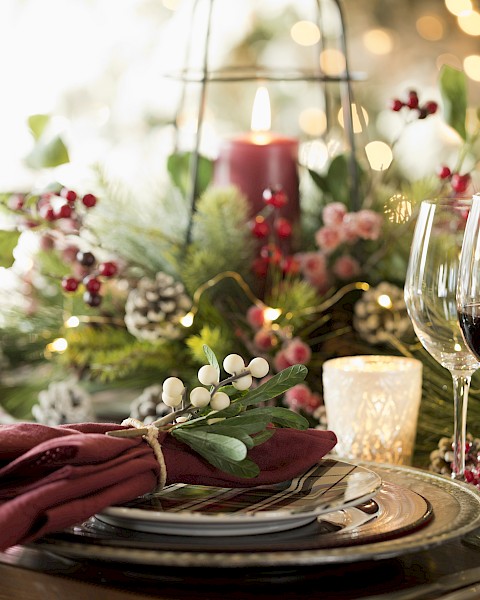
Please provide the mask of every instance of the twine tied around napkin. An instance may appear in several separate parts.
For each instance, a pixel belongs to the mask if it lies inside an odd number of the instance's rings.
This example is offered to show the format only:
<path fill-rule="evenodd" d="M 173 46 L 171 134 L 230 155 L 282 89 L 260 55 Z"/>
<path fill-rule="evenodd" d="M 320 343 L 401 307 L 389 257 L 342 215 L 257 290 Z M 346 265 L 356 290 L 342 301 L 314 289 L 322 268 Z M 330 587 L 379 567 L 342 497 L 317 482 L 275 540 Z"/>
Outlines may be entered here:
<path fill-rule="evenodd" d="M 167 478 L 167 472 L 165 460 L 162 450 L 161 445 L 158 440 L 159 429 L 154 425 L 147 425 L 140 420 L 130 417 L 122 421 L 121 425 L 126 427 L 130 426 L 136 429 L 147 429 L 146 433 L 141 435 L 142 437 L 152 449 L 160 467 L 160 470 L 157 488 L 153 491 L 157 492 L 162 490 L 165 486 Z"/>

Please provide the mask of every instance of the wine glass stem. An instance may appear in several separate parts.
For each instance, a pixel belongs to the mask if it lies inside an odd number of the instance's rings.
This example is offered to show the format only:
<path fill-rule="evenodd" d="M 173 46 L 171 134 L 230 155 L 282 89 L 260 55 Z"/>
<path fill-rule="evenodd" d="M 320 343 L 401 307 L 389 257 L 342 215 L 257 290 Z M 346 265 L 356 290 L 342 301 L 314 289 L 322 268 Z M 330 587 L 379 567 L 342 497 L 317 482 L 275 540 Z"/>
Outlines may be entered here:
<path fill-rule="evenodd" d="M 454 397 L 454 432 L 453 455 L 452 478 L 464 480 L 465 460 L 466 432 L 466 424 L 468 397 L 471 379 L 471 375 L 458 374 L 452 373 Z"/>

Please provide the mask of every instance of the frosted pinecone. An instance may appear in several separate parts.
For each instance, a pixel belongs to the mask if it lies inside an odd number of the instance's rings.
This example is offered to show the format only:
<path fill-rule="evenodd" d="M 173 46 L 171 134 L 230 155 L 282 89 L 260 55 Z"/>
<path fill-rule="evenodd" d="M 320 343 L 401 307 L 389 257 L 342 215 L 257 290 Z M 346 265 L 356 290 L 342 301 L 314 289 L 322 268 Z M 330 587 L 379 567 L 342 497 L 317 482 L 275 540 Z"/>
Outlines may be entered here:
<path fill-rule="evenodd" d="M 402 289 L 390 283 L 383 282 L 375 287 L 370 287 L 355 304 L 353 323 L 355 329 L 363 339 L 372 344 L 381 344 L 387 342 L 391 336 L 401 340 L 413 334 L 413 328 L 407 312 Z"/>
<path fill-rule="evenodd" d="M 133 400 L 130 406 L 130 417 L 140 420 L 146 424 L 150 424 L 154 421 L 171 412 L 171 408 L 165 405 L 162 401 L 162 385 L 153 385 L 145 389 L 140 396 Z"/>
<path fill-rule="evenodd" d="M 183 333 L 183 328 L 180 324 L 180 320 L 186 315 L 192 306 L 192 302 L 185 292 L 183 284 L 164 272 L 158 272 L 154 280 L 144 277 L 138 282 L 137 287 L 130 291 L 126 304 L 125 323 L 129 332 L 139 340 L 154 341 L 164 338 L 171 339 L 178 339 Z"/>
<path fill-rule="evenodd" d="M 94 420 L 92 404 L 89 394 L 84 390 L 74 381 L 52 382 L 46 390 L 40 392 L 38 398 L 38 403 L 32 407 L 32 414 L 35 420 L 39 423 L 51 426 L 63 424 L 86 422 Z"/>

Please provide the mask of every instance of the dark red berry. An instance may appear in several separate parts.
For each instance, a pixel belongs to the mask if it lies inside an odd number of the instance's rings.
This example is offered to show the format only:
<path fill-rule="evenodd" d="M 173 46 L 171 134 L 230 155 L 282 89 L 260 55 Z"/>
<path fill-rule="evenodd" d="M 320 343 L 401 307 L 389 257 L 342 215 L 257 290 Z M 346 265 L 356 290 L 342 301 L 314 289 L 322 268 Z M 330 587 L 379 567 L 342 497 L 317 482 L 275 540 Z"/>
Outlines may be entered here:
<path fill-rule="evenodd" d="M 251 224 L 251 230 L 253 235 L 258 238 L 266 238 L 269 233 L 269 226 L 266 220 L 261 216 L 257 216 Z"/>
<path fill-rule="evenodd" d="M 97 307 L 101 304 L 102 300 L 102 299 L 101 295 L 87 291 L 83 294 L 83 299 L 86 304 L 92 307 Z"/>
<path fill-rule="evenodd" d="M 268 258 L 260 257 L 253 260 L 252 269 L 256 276 L 263 278 L 267 275 L 269 267 L 269 262 Z"/>
<path fill-rule="evenodd" d="M 281 267 L 284 274 L 295 274 L 299 272 L 300 266 L 299 261 L 292 256 L 287 256 L 282 260 Z"/>
<path fill-rule="evenodd" d="M 437 171 L 438 177 L 443 180 L 450 178 L 451 174 L 452 174 L 450 169 L 449 167 L 444 165 L 444 166 L 439 167 Z"/>
<path fill-rule="evenodd" d="M 263 193 L 263 199 L 267 205 L 272 206 L 276 208 L 282 208 L 286 204 L 288 200 L 287 196 L 283 190 L 278 187 L 274 188 L 266 188 Z"/>
<path fill-rule="evenodd" d="M 458 173 L 453 173 L 451 180 L 451 184 L 454 191 L 458 193 L 462 193 L 466 191 L 468 187 L 470 180 L 470 174 L 464 174 L 462 175 Z"/>
<path fill-rule="evenodd" d="M 39 212 L 41 217 L 46 220 L 49 221 L 54 221 L 57 217 L 57 216 L 53 208 L 50 204 L 45 204 L 40 207 L 40 208 Z"/>
<path fill-rule="evenodd" d="M 67 219 L 71 217 L 72 213 L 72 208 L 69 204 L 65 204 L 61 206 L 60 206 L 56 214 L 56 217 L 60 219 Z"/>
<path fill-rule="evenodd" d="M 98 293 L 101 287 L 101 282 L 95 276 L 91 275 L 88 276 L 83 279 L 83 282 L 87 290 L 93 294 Z"/>
<path fill-rule="evenodd" d="M 434 101 L 430 101 L 425 104 L 425 107 L 424 107 L 428 114 L 434 114 L 437 112 L 438 108 L 438 103 Z"/>
<path fill-rule="evenodd" d="M 264 246 L 260 250 L 260 257 L 267 259 L 271 263 L 275 264 L 279 264 L 282 258 L 282 254 L 279 248 L 274 244 L 269 244 Z"/>
<path fill-rule="evenodd" d="M 72 277 L 64 277 L 62 280 L 62 287 L 65 291 L 69 292 L 73 292 L 77 290 L 79 283 L 79 282 L 76 278 Z"/>
<path fill-rule="evenodd" d="M 92 194 L 85 194 L 82 199 L 82 203 L 88 208 L 94 207 L 95 206 L 97 202 L 97 198 Z"/>
<path fill-rule="evenodd" d="M 413 109 L 418 108 L 419 102 L 418 96 L 416 92 L 412 90 L 412 91 L 409 92 L 408 97 L 406 104 L 410 109 Z"/>
<path fill-rule="evenodd" d="M 118 269 L 117 264 L 111 261 L 106 261 L 108 262 L 101 263 L 99 266 L 99 273 L 101 276 L 108 277 L 112 277 L 117 273 Z"/>
<path fill-rule="evenodd" d="M 83 252 L 79 251 L 76 256 L 76 260 L 82 265 L 88 267 L 92 266 L 95 262 L 95 256 L 90 252 Z"/>
<path fill-rule="evenodd" d="M 60 191 L 60 196 L 64 198 L 70 203 L 74 203 L 77 198 L 77 193 L 73 190 L 71 190 L 67 188 L 62 188 L 61 193 Z"/>
<path fill-rule="evenodd" d="M 425 119 L 428 115 L 428 113 L 426 109 L 424 108 L 419 108 L 418 111 L 419 112 L 418 119 Z"/>
<path fill-rule="evenodd" d="M 401 100 L 397 99 L 392 99 L 390 105 L 391 110 L 395 111 L 396 112 L 400 111 L 405 105 Z"/>
<path fill-rule="evenodd" d="M 279 237 L 285 239 L 290 237 L 292 233 L 292 226 L 289 220 L 285 218 L 278 218 L 275 222 L 275 228 L 277 233 Z"/>

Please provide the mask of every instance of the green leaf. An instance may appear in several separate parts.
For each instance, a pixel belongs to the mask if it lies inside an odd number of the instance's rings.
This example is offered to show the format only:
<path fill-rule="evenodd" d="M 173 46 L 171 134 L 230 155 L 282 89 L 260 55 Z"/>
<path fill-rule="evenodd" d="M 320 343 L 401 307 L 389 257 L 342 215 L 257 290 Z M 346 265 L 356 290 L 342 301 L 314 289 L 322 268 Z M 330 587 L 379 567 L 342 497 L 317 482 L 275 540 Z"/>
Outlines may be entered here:
<path fill-rule="evenodd" d="M 334 158 L 329 167 L 326 179 L 329 191 L 333 199 L 338 202 L 342 202 L 348 205 L 349 199 L 349 176 L 347 163 L 347 159 L 345 155 L 339 155 Z"/>
<path fill-rule="evenodd" d="M 321 175 L 317 172 L 310 169 L 308 169 L 308 173 L 309 173 L 313 181 L 317 186 L 318 188 L 324 192 L 329 192 L 329 188 L 327 180 L 324 176 Z"/>
<path fill-rule="evenodd" d="M 239 462 L 233 462 L 225 459 L 221 456 L 217 455 L 212 455 L 207 460 L 214 466 L 223 471 L 242 478 L 251 478 L 259 476 L 260 471 L 259 467 L 251 459 L 247 458 Z"/>
<path fill-rule="evenodd" d="M 33 136 L 38 142 L 43 133 L 50 120 L 50 116 L 45 114 L 37 114 L 29 116 L 28 121 L 28 125 Z"/>
<path fill-rule="evenodd" d="M 191 162 L 194 156 L 189 152 L 171 154 L 167 161 L 167 169 L 172 181 L 185 196 L 190 191 L 191 185 Z M 199 156 L 199 162 L 198 166 L 196 196 L 199 196 L 206 190 L 212 178 L 213 172 L 213 162 L 203 156 Z"/>
<path fill-rule="evenodd" d="M 439 82 L 442 99 L 444 116 L 447 123 L 460 134 L 463 139 L 466 139 L 466 130 L 467 92 L 467 87 L 466 78 L 464 73 L 448 65 L 444 65 L 441 70 L 439 78 Z"/>
<path fill-rule="evenodd" d="M 7 268 L 11 267 L 14 262 L 13 251 L 17 245 L 20 233 L 15 231 L 0 231 L 0 267 L 4 267 Z"/>
<path fill-rule="evenodd" d="M 220 376 L 220 367 L 217 358 L 215 354 L 207 344 L 203 345 L 203 350 L 205 354 L 210 365 L 216 368 L 218 376 Z"/>
<path fill-rule="evenodd" d="M 197 452 L 203 456 L 206 454 L 217 453 L 226 459 L 234 461 L 241 461 L 246 457 L 247 451 L 245 444 L 234 438 L 214 433 L 208 433 L 204 431 L 198 431 L 195 429 L 179 429 L 171 430 L 172 435 L 188 445 Z"/>
<path fill-rule="evenodd" d="M 303 430 L 308 429 L 309 423 L 307 419 L 287 408 L 279 407 L 267 407 L 265 408 L 260 408 L 249 411 L 249 413 L 257 413 L 260 411 L 266 411 L 269 416 L 272 423 L 285 427 L 290 428 Z"/>
<path fill-rule="evenodd" d="M 55 167 L 69 162 L 70 158 L 66 147 L 60 136 L 57 136 L 48 141 L 39 141 L 34 147 L 30 154 L 26 157 L 26 161 L 29 166 L 34 169 L 49 168 Z"/>
<path fill-rule="evenodd" d="M 252 437 L 253 442 L 254 446 L 257 446 L 265 442 L 269 439 L 271 438 L 275 431 L 275 429 L 271 428 L 260 432 Z"/>
<path fill-rule="evenodd" d="M 304 380 L 308 372 L 307 368 L 303 365 L 294 365 L 283 370 L 274 376 L 265 383 L 261 385 L 247 394 L 238 402 L 245 406 L 255 404 L 269 400 L 282 394 L 287 390 L 296 385 Z"/>

